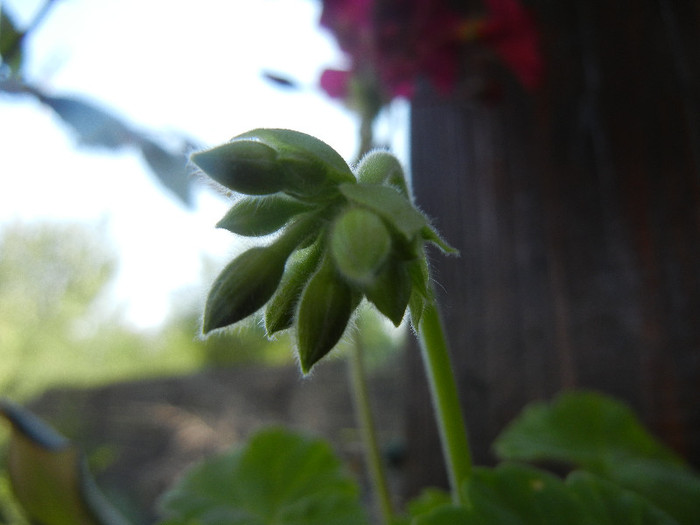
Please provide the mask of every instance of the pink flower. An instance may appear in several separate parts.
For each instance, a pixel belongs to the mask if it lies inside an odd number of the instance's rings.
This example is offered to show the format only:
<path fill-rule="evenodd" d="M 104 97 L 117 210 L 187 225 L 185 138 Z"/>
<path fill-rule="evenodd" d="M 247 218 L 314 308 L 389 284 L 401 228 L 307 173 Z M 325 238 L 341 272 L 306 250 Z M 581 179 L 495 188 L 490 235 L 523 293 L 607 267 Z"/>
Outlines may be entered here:
<path fill-rule="evenodd" d="M 323 71 L 320 80 L 321 87 L 330 97 L 334 98 L 347 99 L 349 92 L 349 84 L 352 76 L 352 72 L 344 70 L 328 69 Z"/>
<path fill-rule="evenodd" d="M 529 15 L 517 0 L 485 0 L 489 13 L 488 19 L 467 19 L 447 0 L 324 0 L 320 24 L 333 32 L 340 46 L 352 59 L 351 71 L 326 70 L 321 79 L 321 86 L 333 97 L 344 97 L 348 95 L 348 85 L 352 75 L 374 76 L 382 92 L 380 98 L 411 97 L 418 79 L 425 78 L 439 91 L 447 93 L 455 87 L 461 73 L 463 48 L 466 42 L 479 41 L 492 48 L 528 89 L 536 87 L 541 77 L 542 66 L 538 48 L 537 32 Z"/>
<path fill-rule="evenodd" d="M 490 15 L 482 31 L 481 35 L 484 40 L 501 58 L 527 89 L 535 89 L 541 82 L 544 68 L 539 48 L 539 39 L 535 24 L 530 15 L 517 0 L 486 0 Z"/>

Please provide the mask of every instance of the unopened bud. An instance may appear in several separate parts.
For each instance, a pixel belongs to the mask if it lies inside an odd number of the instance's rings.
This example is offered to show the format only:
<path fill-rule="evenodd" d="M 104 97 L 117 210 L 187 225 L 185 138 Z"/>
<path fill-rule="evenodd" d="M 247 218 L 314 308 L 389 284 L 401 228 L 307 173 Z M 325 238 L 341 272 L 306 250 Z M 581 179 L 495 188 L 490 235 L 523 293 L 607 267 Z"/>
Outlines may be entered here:
<path fill-rule="evenodd" d="M 333 262 L 327 258 L 316 273 L 311 277 L 304 290 L 299 302 L 297 314 L 297 342 L 300 364 L 303 372 L 308 373 L 316 362 L 329 353 L 342 337 L 353 312 L 359 302 L 359 297 L 335 272 Z"/>
<path fill-rule="evenodd" d="M 233 141 L 244 140 L 254 140 L 271 148 L 277 153 L 279 163 L 286 171 L 289 183 L 285 191 L 293 195 L 312 198 L 323 195 L 340 183 L 354 183 L 356 179 L 348 165 L 336 151 L 321 140 L 301 132 L 284 129 L 257 129 L 235 137 Z"/>
<path fill-rule="evenodd" d="M 269 247 L 255 247 L 243 253 L 226 266 L 216 279 L 211 288 L 207 300 L 204 313 L 203 328 L 204 333 L 233 324 L 251 315 L 265 304 L 273 294 L 278 286 L 283 273 L 287 255 L 280 251 Z"/>
<path fill-rule="evenodd" d="M 341 275 L 354 284 L 365 286 L 373 282 L 375 277 L 385 260 L 391 249 L 391 237 L 381 218 L 371 211 L 361 208 L 351 208 L 340 216 L 334 224 L 331 234 L 330 249 L 337 268 Z"/>
<path fill-rule="evenodd" d="M 294 216 L 310 209 L 310 206 L 283 194 L 274 194 L 257 197 L 246 197 L 239 199 L 219 222 L 217 227 L 226 229 L 236 234 L 246 236 L 261 236 L 273 233 L 281 228 Z"/>
<path fill-rule="evenodd" d="M 392 321 L 394 325 L 398 327 L 402 321 L 411 296 L 413 285 L 409 267 L 411 263 L 395 259 L 390 259 L 369 286 L 363 288 L 366 298 L 384 315 Z"/>
<path fill-rule="evenodd" d="M 251 140 L 236 140 L 208 150 L 193 154 L 190 159 L 209 176 L 217 182 L 234 191 L 249 195 L 265 195 L 284 190 L 289 185 L 284 168 L 279 164 L 275 150 L 264 144 Z"/>
<path fill-rule="evenodd" d="M 297 251 L 292 254 L 286 264 L 285 271 L 280 284 L 273 296 L 267 304 L 265 310 L 264 320 L 266 332 L 268 336 L 291 327 L 293 324 L 298 302 L 304 287 L 316 270 L 322 253 L 323 245 L 319 241 L 311 246 Z"/>
<path fill-rule="evenodd" d="M 363 183 L 381 185 L 388 185 L 398 189 L 407 197 L 409 196 L 408 190 L 403 170 L 397 158 L 387 151 L 376 150 L 371 152 L 364 156 L 356 168 L 355 172 L 358 182 Z"/>

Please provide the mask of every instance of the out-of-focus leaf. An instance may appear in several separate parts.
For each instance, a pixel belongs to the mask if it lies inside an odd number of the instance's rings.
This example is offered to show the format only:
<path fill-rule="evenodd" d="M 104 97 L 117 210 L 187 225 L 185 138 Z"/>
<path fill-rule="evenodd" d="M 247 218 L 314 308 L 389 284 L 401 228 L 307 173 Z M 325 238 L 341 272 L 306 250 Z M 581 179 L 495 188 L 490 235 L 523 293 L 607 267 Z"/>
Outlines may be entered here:
<path fill-rule="evenodd" d="M 651 502 L 633 491 L 627 490 L 614 483 L 605 480 L 587 472 L 575 471 L 567 478 L 566 484 L 569 488 L 585 505 L 588 513 L 593 517 L 597 525 L 678 525 L 677 521 L 657 507 Z"/>
<path fill-rule="evenodd" d="M 146 162 L 162 184 L 173 193 L 184 203 L 189 206 L 192 206 L 191 185 L 191 178 L 187 168 L 188 158 L 184 153 L 173 153 L 166 150 L 157 144 L 147 139 L 142 139 L 137 143 Z"/>
<path fill-rule="evenodd" d="M 0 414 L 10 422 L 12 430 L 8 451 L 7 463 L 14 494 L 28 517 L 34 523 L 45 525 L 126 525 L 127 521 L 110 505 L 94 484 L 86 468 L 83 456 L 71 443 L 29 412 L 10 402 L 0 400 Z"/>
<path fill-rule="evenodd" d="M 466 508 L 457 506 L 452 504 L 447 504 L 436 508 L 427 513 L 419 515 L 411 521 L 411 525 L 474 525 L 491 524 L 491 522 L 481 521 L 472 517 Z"/>
<path fill-rule="evenodd" d="M 465 488 L 470 507 L 469 512 L 470 520 L 461 523 L 496 525 L 595 525 L 584 506 L 568 489 L 558 477 L 534 468 L 523 465 L 509 464 L 501 464 L 496 469 L 476 468 Z"/>
<path fill-rule="evenodd" d="M 415 517 L 425 514 L 439 507 L 450 505 L 452 500 L 450 494 L 443 490 L 435 488 L 427 488 L 422 491 L 420 495 L 408 503 L 408 511 L 411 517 Z"/>
<path fill-rule="evenodd" d="M 12 19 L 7 13 L 1 2 L 0 4 L 0 59 L 2 59 L 2 63 L 7 65 L 13 73 L 18 72 L 21 68 L 23 53 L 21 42 L 24 37 L 24 32 L 18 30 Z"/>
<path fill-rule="evenodd" d="M 52 108 L 60 118 L 76 132 L 79 142 L 85 145 L 115 149 L 133 143 L 136 134 L 120 120 L 105 110 L 83 100 L 70 97 L 51 96 L 43 94 L 38 94 L 40 101 Z"/>
<path fill-rule="evenodd" d="M 654 459 L 680 464 L 680 460 L 668 449 L 654 439 L 640 424 L 632 411 L 626 406 L 601 394 L 592 392 L 569 392 L 561 395 L 550 403 L 535 403 L 528 406 L 506 429 L 498 438 L 493 446 L 501 459 L 528 461 L 554 461 L 581 466 L 594 472 L 605 471 L 618 465 L 625 459 L 636 458 Z"/>
<path fill-rule="evenodd" d="M 616 465 L 609 465 L 608 471 L 602 475 L 614 482 L 643 496 L 675 519 L 680 525 L 696 525 L 700 516 L 700 476 L 695 472 L 687 468 L 664 461 L 654 460 L 637 459 L 620 462 Z"/>
<path fill-rule="evenodd" d="M 243 449 L 212 458 L 193 468 L 162 500 L 162 508 L 166 515 L 165 525 L 189 524 L 214 525 L 360 525 L 368 523 L 358 498 L 359 491 L 355 482 L 345 474 L 339 461 L 325 442 L 296 435 L 282 429 L 270 429 L 255 435 Z"/>
<path fill-rule="evenodd" d="M 671 451 L 653 438 L 640 424 L 631 410 L 623 404 L 597 393 L 565 393 L 550 404 L 539 403 L 529 406 L 504 432 L 496 441 L 495 450 L 500 457 L 512 460 L 561 462 L 581 467 L 637 493 L 646 498 L 682 524 L 695 524 L 700 513 L 700 476 L 689 468 Z"/>

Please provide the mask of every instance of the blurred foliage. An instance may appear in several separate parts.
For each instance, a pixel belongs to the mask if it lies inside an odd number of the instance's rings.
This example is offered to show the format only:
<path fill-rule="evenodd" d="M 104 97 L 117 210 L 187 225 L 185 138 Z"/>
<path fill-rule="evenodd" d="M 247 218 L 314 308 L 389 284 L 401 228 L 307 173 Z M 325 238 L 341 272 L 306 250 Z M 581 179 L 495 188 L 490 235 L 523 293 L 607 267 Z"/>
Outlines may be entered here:
<path fill-rule="evenodd" d="M 138 130 L 101 106 L 88 100 L 83 96 L 52 95 L 41 89 L 25 76 L 23 71 L 25 42 L 37 29 L 50 12 L 56 0 L 47 0 L 26 28 L 19 28 L 0 1 L 0 95 L 32 97 L 50 109 L 73 133 L 80 146 L 116 150 L 129 147 L 136 150 L 162 186 L 186 205 L 192 206 L 191 185 L 195 179 L 191 175 L 187 165 L 187 154 L 197 147 L 192 140 L 182 136 L 168 137 L 175 146 L 162 144 L 153 139 L 153 133 Z"/>
<path fill-rule="evenodd" d="M 116 257 L 102 231 L 85 225 L 72 223 L 13 223 L 0 230 L 0 343 L 3 365 L 0 369 L 0 394 L 19 400 L 35 395 L 49 387 L 58 385 L 89 386 L 119 380 L 185 373 L 206 366 L 217 366 L 254 361 L 277 364 L 288 362 L 292 357 L 287 338 L 282 337 L 270 343 L 262 337 L 262 328 L 254 324 L 241 327 L 235 331 L 222 333 L 205 341 L 196 339 L 199 322 L 198 306 L 194 304 L 191 310 L 181 312 L 156 331 L 139 331 L 121 322 L 118 308 L 109 305 L 108 289 L 116 274 Z"/>

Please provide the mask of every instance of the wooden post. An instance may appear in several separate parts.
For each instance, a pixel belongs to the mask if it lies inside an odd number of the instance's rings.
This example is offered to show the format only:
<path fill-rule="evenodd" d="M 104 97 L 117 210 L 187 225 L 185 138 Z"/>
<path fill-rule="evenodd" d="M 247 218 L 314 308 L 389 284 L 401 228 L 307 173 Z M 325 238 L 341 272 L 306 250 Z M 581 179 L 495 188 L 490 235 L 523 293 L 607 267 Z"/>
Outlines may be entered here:
<path fill-rule="evenodd" d="M 412 176 L 417 203 L 434 221 L 447 240 L 461 250 L 461 258 L 434 257 L 435 281 L 445 292 L 441 299 L 477 465 L 495 461 L 488 449 L 494 438 L 528 401 L 547 398 L 564 388 L 593 388 L 628 401 L 654 433 L 698 467 L 700 463 L 700 9 L 698 3 L 666 0 L 607 2 L 541 0 L 532 4 L 543 36 L 543 52 L 549 68 L 544 87 L 534 95 L 527 95 L 505 72 L 480 71 L 503 87 L 502 98 L 494 103 L 457 95 L 446 100 L 425 89 L 412 102 Z M 426 390 L 419 389 L 423 374 L 416 352 L 410 352 L 409 370 L 408 495 L 414 495 L 420 486 L 444 483 L 437 446 Z"/>

